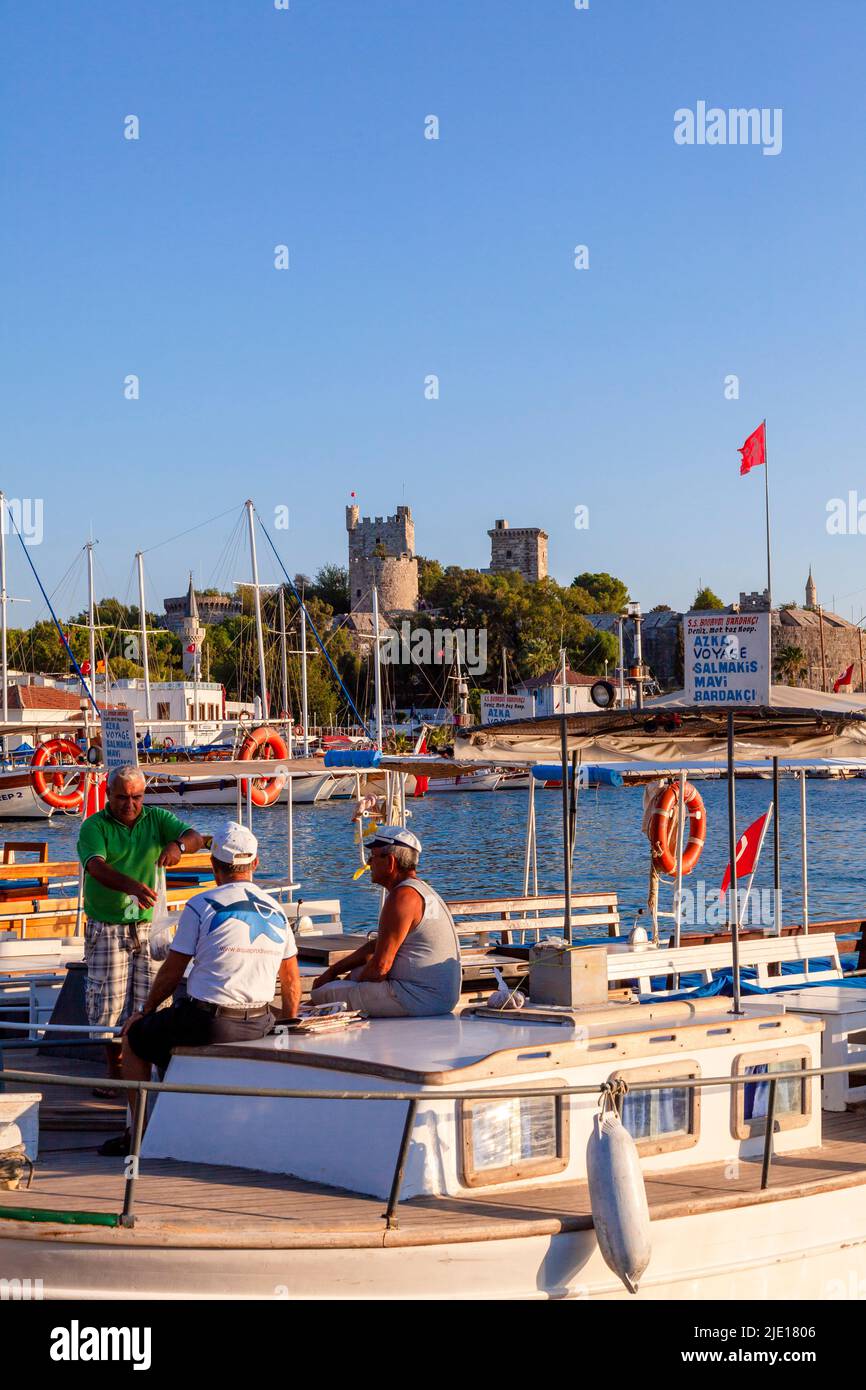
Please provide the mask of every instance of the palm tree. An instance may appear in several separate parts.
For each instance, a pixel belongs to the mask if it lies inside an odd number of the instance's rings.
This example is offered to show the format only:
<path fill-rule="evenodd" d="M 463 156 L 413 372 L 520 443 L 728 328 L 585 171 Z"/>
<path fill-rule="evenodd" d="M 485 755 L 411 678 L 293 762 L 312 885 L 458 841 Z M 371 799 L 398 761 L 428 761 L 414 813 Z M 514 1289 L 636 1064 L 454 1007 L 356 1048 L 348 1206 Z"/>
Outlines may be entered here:
<path fill-rule="evenodd" d="M 798 683 L 800 677 L 807 666 L 807 660 L 801 648 L 795 645 L 789 645 L 780 649 L 774 661 L 774 672 L 784 683 L 793 685 Z"/>

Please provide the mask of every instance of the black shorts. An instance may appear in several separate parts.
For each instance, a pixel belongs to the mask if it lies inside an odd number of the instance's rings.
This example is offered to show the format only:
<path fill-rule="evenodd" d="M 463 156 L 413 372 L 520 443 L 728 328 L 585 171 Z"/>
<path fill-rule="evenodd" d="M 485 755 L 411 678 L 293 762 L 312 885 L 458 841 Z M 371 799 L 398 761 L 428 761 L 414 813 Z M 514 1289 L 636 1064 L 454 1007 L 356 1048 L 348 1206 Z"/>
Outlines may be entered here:
<path fill-rule="evenodd" d="M 174 1048 L 182 1046 L 195 1047 L 211 1044 L 255 1039 L 265 1036 L 273 1029 L 274 1017 L 270 1011 L 247 1019 L 211 1015 L 207 1010 L 199 1008 L 191 998 L 183 998 L 167 1008 L 145 1015 L 134 1023 L 128 1031 L 127 1038 L 132 1051 L 142 1060 L 150 1062 L 163 1071 L 167 1068 Z"/>

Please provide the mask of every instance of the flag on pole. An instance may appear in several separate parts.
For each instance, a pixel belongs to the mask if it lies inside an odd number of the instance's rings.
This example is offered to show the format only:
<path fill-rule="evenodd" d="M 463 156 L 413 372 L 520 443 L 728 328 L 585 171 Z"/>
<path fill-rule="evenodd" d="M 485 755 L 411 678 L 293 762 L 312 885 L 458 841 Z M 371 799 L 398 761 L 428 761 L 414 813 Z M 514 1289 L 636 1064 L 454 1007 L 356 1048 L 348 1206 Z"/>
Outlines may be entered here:
<path fill-rule="evenodd" d="M 853 662 L 847 667 L 846 671 L 835 680 L 833 686 L 833 693 L 838 693 L 841 687 L 846 686 L 851 686 L 854 668 Z"/>
<path fill-rule="evenodd" d="M 88 773 L 83 814 L 83 820 L 105 808 L 106 799 L 106 781 L 101 775 Z"/>
<path fill-rule="evenodd" d="M 740 474 L 745 475 L 754 467 L 766 465 L 766 445 L 765 422 L 762 422 L 747 439 L 742 447 L 737 450 L 741 456 Z"/>
<path fill-rule="evenodd" d="M 736 849 L 736 864 L 738 880 L 752 873 L 755 867 L 762 843 L 765 829 L 770 813 L 769 809 L 764 815 L 750 825 L 739 839 Z M 728 862 L 723 878 L 720 892 L 724 894 L 728 891 L 731 880 L 731 866 Z"/>

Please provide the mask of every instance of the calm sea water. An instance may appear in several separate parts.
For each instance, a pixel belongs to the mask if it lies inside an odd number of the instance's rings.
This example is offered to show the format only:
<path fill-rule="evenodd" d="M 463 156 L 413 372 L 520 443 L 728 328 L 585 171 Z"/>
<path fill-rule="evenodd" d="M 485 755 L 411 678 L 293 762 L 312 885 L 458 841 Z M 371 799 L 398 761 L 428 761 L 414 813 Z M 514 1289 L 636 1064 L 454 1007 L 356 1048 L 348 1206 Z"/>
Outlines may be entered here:
<path fill-rule="evenodd" d="M 521 893 L 528 793 L 516 791 L 435 796 L 410 802 L 411 827 L 423 842 L 421 873 L 447 898 Z M 807 781 L 807 798 L 810 917 L 815 920 L 866 916 L 866 779 L 837 782 Z M 650 847 L 641 832 L 642 788 L 584 790 L 580 797 L 574 865 L 575 891 L 617 891 L 626 927 L 646 900 Z M 375 925 L 379 898 L 367 875 L 355 883 L 351 878 L 359 863 L 351 801 L 295 807 L 295 876 L 302 898 L 340 898 L 346 927 L 365 930 Z M 799 922 L 802 915 L 799 788 L 795 781 L 782 779 L 781 810 L 783 922 Z M 695 888 L 702 877 L 708 890 L 718 888 L 728 858 L 726 782 L 705 780 L 698 784 L 708 812 L 707 844 L 695 872 L 685 883 Z M 536 794 L 539 890 L 559 893 L 562 888 L 561 793 L 542 790 Z M 254 810 L 253 827 L 260 841 L 260 854 L 265 873 L 286 875 L 286 817 L 284 807 Z M 738 833 L 766 810 L 772 798 L 768 781 L 744 781 L 737 784 Z M 74 857 L 78 819 L 56 817 L 44 828 L 52 860 Z M 229 811 L 213 807 L 190 813 L 189 822 L 206 833 L 213 830 Z M 772 841 L 768 835 L 754 888 L 772 888 Z M 3 838 L 36 838 L 34 823 L 5 823 Z M 669 892 L 659 905 L 670 908 Z"/>

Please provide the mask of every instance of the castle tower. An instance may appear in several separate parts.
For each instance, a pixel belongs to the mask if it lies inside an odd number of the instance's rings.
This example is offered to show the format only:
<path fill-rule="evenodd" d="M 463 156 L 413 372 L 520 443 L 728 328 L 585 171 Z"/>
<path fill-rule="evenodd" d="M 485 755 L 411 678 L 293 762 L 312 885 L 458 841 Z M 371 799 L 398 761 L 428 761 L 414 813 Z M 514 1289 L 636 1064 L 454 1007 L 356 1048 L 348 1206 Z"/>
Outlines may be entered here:
<path fill-rule="evenodd" d="M 409 506 L 399 506 L 393 517 L 361 518 L 359 507 L 353 504 L 346 507 L 346 525 L 348 534 L 350 610 L 368 612 L 372 609 L 372 590 L 375 585 L 378 589 L 380 608 L 384 611 L 414 611 L 418 605 L 418 563 L 415 553 L 414 524 Z"/>
<path fill-rule="evenodd" d="M 520 572 L 526 580 L 533 582 L 546 578 L 548 574 L 548 534 L 538 528 L 510 528 L 506 519 L 496 520 L 494 529 L 488 531 L 491 541 L 491 555 L 490 572 L 495 573 Z"/>
<path fill-rule="evenodd" d="M 201 660 L 205 630 L 200 621 L 192 574 L 190 573 L 189 586 L 184 614 L 181 620 L 179 633 L 182 646 L 183 675 L 195 681 L 201 680 Z"/>
<path fill-rule="evenodd" d="M 817 593 L 810 566 L 805 592 L 806 598 L 806 608 L 813 609 L 817 609 Z"/>

